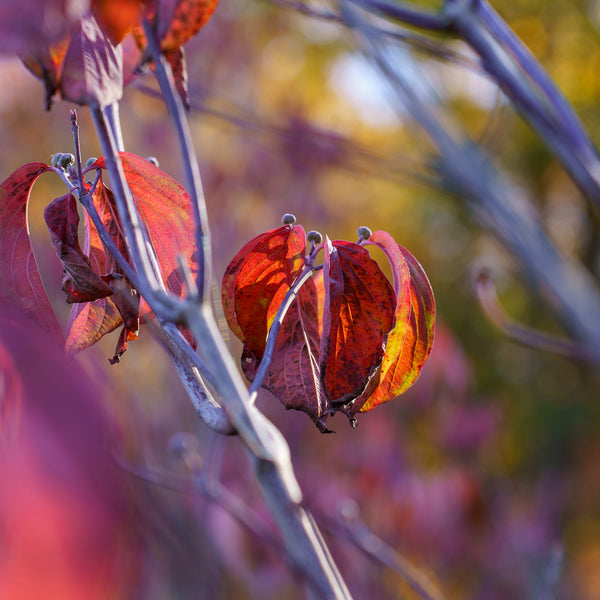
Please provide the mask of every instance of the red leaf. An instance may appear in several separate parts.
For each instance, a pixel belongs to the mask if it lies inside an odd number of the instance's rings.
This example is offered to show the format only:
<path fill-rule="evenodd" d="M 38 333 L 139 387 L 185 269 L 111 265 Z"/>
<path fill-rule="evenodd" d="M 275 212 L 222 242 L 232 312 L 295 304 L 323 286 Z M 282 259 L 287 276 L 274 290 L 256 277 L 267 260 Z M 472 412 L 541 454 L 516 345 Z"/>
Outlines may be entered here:
<path fill-rule="evenodd" d="M 179 47 L 166 53 L 165 57 L 171 67 L 176 89 L 186 110 L 190 110 L 190 103 L 188 89 L 188 81 L 186 60 L 183 48 Z"/>
<path fill-rule="evenodd" d="M 113 45 L 94 17 L 90 15 L 83 18 L 73 33 L 65 56 L 60 87 L 63 98 L 82 105 L 91 105 L 96 104 L 103 107 L 118 101 L 122 97 L 123 79 L 123 64 L 122 49 Z"/>
<path fill-rule="evenodd" d="M 352 411 L 366 412 L 406 391 L 416 380 L 431 350 L 434 335 L 435 305 L 433 293 L 425 272 L 416 259 L 404 248 L 398 245 L 386 231 L 375 231 L 366 243 L 376 245 L 384 251 L 392 267 L 396 297 L 395 327 L 388 337 L 385 354 L 382 362 L 380 379 L 377 387 L 368 398 L 363 398 L 363 403 L 357 402 Z"/>
<path fill-rule="evenodd" d="M 171 51 L 180 47 L 198 32 L 207 22 L 218 4 L 218 0 L 154 0 L 147 3 L 147 14 L 152 22 L 154 20 L 157 36 L 161 44 L 161 49 L 165 52 Z"/>
<path fill-rule="evenodd" d="M 104 31 L 112 43 L 116 45 L 123 41 L 124 38 L 140 20 L 143 0 L 92 0 L 92 11 Z"/>
<path fill-rule="evenodd" d="M 286 408 L 300 410 L 308 414 L 316 424 L 327 411 L 328 399 L 321 383 L 321 376 L 319 364 L 320 342 L 317 289 L 313 280 L 308 280 L 302 287 L 288 311 L 278 334 L 272 361 L 262 385 L 280 400 Z M 253 380 L 260 361 L 245 345 L 242 361 L 242 367 L 249 380 Z"/>
<path fill-rule="evenodd" d="M 147 160 L 133 154 L 124 152 L 119 153 L 126 179 L 156 252 L 158 261 L 162 271 L 165 284 L 172 293 L 179 297 L 184 297 L 184 282 L 178 268 L 177 257 L 180 253 L 188 263 L 193 273 L 197 273 L 198 265 L 195 244 L 195 225 L 190 196 L 178 182 Z M 85 171 L 107 167 L 103 156 Z"/>
<path fill-rule="evenodd" d="M 72 303 L 87 302 L 110 296 L 113 292 L 110 286 L 100 277 L 100 273 L 93 270 L 89 259 L 80 249 L 78 238 L 79 217 L 76 198 L 71 194 L 56 199 L 48 205 L 44 211 L 44 219 L 51 236 L 51 241 L 64 268 L 63 289 L 67 295 L 67 302 Z"/>
<path fill-rule="evenodd" d="M 66 349 L 68 353 L 76 353 L 95 343 L 123 323 L 119 310 L 111 298 L 102 298 L 89 303 L 75 304 L 72 309 L 67 332 Z M 127 257 L 127 251 L 114 205 L 112 193 L 99 181 L 93 195 L 93 201 L 104 227 L 111 236 L 125 257 Z M 84 227 L 85 235 L 83 251 L 89 259 L 93 269 L 99 274 L 118 271 L 116 264 L 111 255 L 107 256 L 95 226 L 91 222 L 86 212 L 84 218 Z"/>
<path fill-rule="evenodd" d="M 48 111 L 52 105 L 52 98 L 58 90 L 65 56 L 70 41 L 70 37 L 66 37 L 50 45 L 36 47 L 34 53 L 23 56 L 22 60 L 25 66 L 37 77 L 43 81 L 45 90 L 45 106 Z"/>
<path fill-rule="evenodd" d="M 12 303 L 56 338 L 62 340 L 63 336 L 50 304 L 40 276 L 38 266 L 32 250 L 27 219 L 28 202 L 33 184 L 40 174 L 51 169 L 41 161 L 25 165 L 17 170 L 0 185 L 0 257 L 0 295 Z"/>
<path fill-rule="evenodd" d="M 223 279 L 223 290 L 222 294 L 225 316 L 235 334 L 247 344 L 248 348 L 256 358 L 261 359 L 265 349 L 267 334 L 283 299 L 303 267 L 306 246 L 304 229 L 300 225 L 286 226 L 269 231 L 257 237 L 246 245 L 234 258 L 229 265 Z"/>
<path fill-rule="evenodd" d="M 320 359 L 321 377 L 333 406 L 345 405 L 361 394 L 381 363 L 387 334 L 392 329 L 395 303 L 393 289 L 377 264 L 363 247 L 352 242 L 338 241 L 332 243 L 326 240 L 324 275 L 325 289 L 325 300 Z"/>

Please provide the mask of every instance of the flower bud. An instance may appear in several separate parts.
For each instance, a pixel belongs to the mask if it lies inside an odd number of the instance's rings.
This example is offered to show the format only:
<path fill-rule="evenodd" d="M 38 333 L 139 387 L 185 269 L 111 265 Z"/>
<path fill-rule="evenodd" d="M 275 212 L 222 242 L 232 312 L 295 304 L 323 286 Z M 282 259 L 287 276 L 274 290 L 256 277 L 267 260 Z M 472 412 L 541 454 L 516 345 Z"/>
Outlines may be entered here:
<path fill-rule="evenodd" d="M 366 226 L 362 226 L 357 229 L 357 233 L 360 239 L 363 240 L 368 240 L 373 232 Z"/>
<path fill-rule="evenodd" d="M 86 167 L 87 167 L 91 166 L 95 161 L 96 163 L 97 158 L 95 157 L 90 157 L 86 162 Z"/>
<path fill-rule="evenodd" d="M 323 238 L 321 233 L 317 231 L 312 230 L 307 233 L 307 241 L 311 242 L 315 244 L 319 244 L 323 242 Z"/>
<path fill-rule="evenodd" d="M 285 225 L 291 225 L 295 224 L 296 220 L 296 217 L 292 214 L 287 213 L 283 215 L 282 219 L 282 223 Z"/>
<path fill-rule="evenodd" d="M 59 160 L 59 164 L 61 168 L 66 169 L 70 166 L 75 164 L 75 159 L 73 155 L 69 153 L 65 153 L 61 155 Z"/>

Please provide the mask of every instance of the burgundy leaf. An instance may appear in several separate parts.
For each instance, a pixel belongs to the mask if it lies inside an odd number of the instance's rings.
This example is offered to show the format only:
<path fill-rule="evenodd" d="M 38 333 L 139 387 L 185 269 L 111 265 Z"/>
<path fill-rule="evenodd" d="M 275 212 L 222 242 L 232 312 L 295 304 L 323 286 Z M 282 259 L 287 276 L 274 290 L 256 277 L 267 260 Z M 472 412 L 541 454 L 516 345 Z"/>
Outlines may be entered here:
<path fill-rule="evenodd" d="M 118 101 L 122 97 L 123 79 L 123 64 L 122 49 L 113 45 L 100 26 L 93 15 L 82 18 L 71 36 L 71 40 L 65 56 L 60 87 L 63 98 L 82 105 L 97 105 L 103 107 Z"/>
<path fill-rule="evenodd" d="M 287 409 L 301 410 L 309 415 L 314 422 L 318 423 L 327 410 L 328 402 L 321 380 L 319 362 L 320 340 L 317 310 L 317 288 L 312 280 L 308 280 L 301 288 L 297 297 L 288 310 L 279 332 L 271 364 L 262 385 L 277 397 Z M 253 380 L 260 361 L 245 345 L 242 361 L 242 367 L 249 380 Z"/>
<path fill-rule="evenodd" d="M 331 402 L 335 406 L 345 405 L 361 394 L 377 370 L 383 357 L 386 337 L 392 328 L 395 303 L 393 289 L 377 264 L 363 247 L 352 242 L 338 241 L 332 243 L 326 240 L 324 273 L 325 295 L 323 330 L 320 355 L 321 377 Z"/>
<path fill-rule="evenodd" d="M 55 317 L 42 282 L 31 244 L 27 219 L 28 202 L 33 184 L 40 174 L 51 169 L 42 162 L 35 162 L 20 167 L 0 185 L 0 257 L 0 296 L 13 304 L 50 333 L 57 340 L 63 338 L 60 327 Z"/>
<path fill-rule="evenodd" d="M 87 302 L 108 296 L 113 293 L 111 288 L 91 266 L 89 258 L 81 250 L 78 239 L 79 217 L 76 198 L 72 194 L 68 194 L 51 202 L 44 211 L 44 218 L 51 237 L 51 241 L 64 268 L 63 290 L 66 294 L 68 303 Z"/>

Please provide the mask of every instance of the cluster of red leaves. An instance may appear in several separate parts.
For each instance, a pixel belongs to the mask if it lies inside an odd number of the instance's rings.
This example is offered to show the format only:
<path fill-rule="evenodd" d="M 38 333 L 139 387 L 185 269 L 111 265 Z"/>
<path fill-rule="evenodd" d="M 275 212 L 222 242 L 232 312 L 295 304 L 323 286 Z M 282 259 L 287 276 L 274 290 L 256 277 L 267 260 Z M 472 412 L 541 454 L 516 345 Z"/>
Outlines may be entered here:
<path fill-rule="evenodd" d="M 142 24 L 145 18 L 151 23 L 161 49 L 172 68 L 180 95 L 187 107 L 187 73 L 182 45 L 201 29 L 215 10 L 218 0 L 92 0 L 88 12 L 76 21 L 69 32 L 58 37 L 54 35 L 45 38 L 41 24 L 36 37 L 34 30 L 29 44 L 20 41 L 14 50 L 20 52 L 27 67 L 45 83 L 46 103 L 49 109 L 54 95 L 58 90 L 63 98 L 83 105 L 92 104 L 107 105 L 119 100 L 124 86 L 135 78 L 135 69 L 148 60 L 144 53 L 147 43 Z M 63 14 L 67 11 L 61 2 L 54 0 L 51 5 L 56 4 L 54 13 Z M 0 36 L 5 33 L 0 24 Z"/>
<path fill-rule="evenodd" d="M 75 196 L 70 193 L 51 202 L 43 212 L 53 245 L 64 269 L 63 287 L 68 302 L 73 304 L 66 340 L 66 351 L 73 353 L 92 345 L 108 333 L 123 326 L 112 362 L 116 362 L 127 347 L 127 342 L 137 337 L 140 319 L 150 319 L 151 312 L 101 242 L 97 229 L 85 212 L 84 225 L 85 236 L 82 249 L 78 239 L 79 215 Z M 194 226 L 190 197 L 180 184 L 149 161 L 129 153 L 120 153 L 125 176 L 155 251 L 167 289 L 178 298 L 184 296 L 183 279 L 177 267 L 177 258 L 180 254 L 195 272 L 197 268 Z M 39 175 L 54 169 L 40 162 L 25 164 L 0 185 L 0 255 L 4 257 L 0 265 L 0 295 L 18 306 L 24 313 L 53 334 L 55 338 L 62 339 L 62 334 L 43 285 L 32 249 L 27 220 L 27 208 L 32 187 Z M 106 230 L 123 255 L 127 258 L 128 253 L 112 193 L 100 177 L 91 198 Z M 106 169 L 104 159 L 99 158 L 83 172 Z"/>
<path fill-rule="evenodd" d="M 377 231 L 360 243 L 326 240 L 322 247 L 324 251 L 324 266 L 300 288 L 281 325 L 268 371 L 262 385 L 280 399 L 284 406 L 306 412 L 322 431 L 327 431 L 325 424 L 326 417 L 340 410 L 353 420 L 358 412 L 366 412 L 405 391 L 415 382 L 431 350 L 435 312 L 433 293 L 423 269 L 413 256 L 384 231 Z M 253 380 L 266 349 L 268 334 L 281 304 L 307 263 L 305 232 L 301 225 L 285 225 L 256 237 L 243 247 L 229 264 L 223 279 L 222 299 L 227 323 L 243 343 L 242 368 L 249 380 Z M 387 256 L 393 272 L 393 287 L 365 247 L 370 244 L 379 247 Z"/>

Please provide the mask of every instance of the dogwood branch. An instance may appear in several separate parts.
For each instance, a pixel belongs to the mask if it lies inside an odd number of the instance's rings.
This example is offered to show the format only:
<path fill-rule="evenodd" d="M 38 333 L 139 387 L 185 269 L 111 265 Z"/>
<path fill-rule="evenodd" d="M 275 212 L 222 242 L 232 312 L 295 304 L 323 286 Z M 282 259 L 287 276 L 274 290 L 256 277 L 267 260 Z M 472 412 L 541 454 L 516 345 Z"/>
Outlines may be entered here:
<path fill-rule="evenodd" d="M 197 280 L 198 296 L 202 302 L 210 303 L 211 252 L 210 232 L 202 183 L 189 127 L 181 100 L 175 89 L 172 71 L 170 66 L 162 54 L 154 31 L 147 19 L 144 19 L 144 29 L 150 52 L 155 65 L 155 73 L 166 105 L 177 132 L 182 156 L 182 160 L 186 181 L 186 187 L 192 199 L 192 204 L 196 221 L 197 241 L 197 247 L 200 254 L 198 261 L 199 269 Z"/>
<path fill-rule="evenodd" d="M 600 291 L 596 282 L 581 264 L 562 255 L 552 243 L 533 212 L 533 207 L 525 208 L 506 192 L 514 187 L 505 181 L 487 156 L 463 133 L 463 139 L 455 139 L 432 109 L 427 98 L 419 92 L 393 60 L 390 52 L 357 13 L 356 9 L 346 0 L 342 0 L 342 9 L 348 21 L 352 23 L 367 56 L 387 80 L 395 94 L 399 112 L 408 111 L 437 147 L 438 153 L 432 160 L 444 182 L 444 189 L 465 200 L 474 215 L 504 243 L 521 262 L 535 287 L 544 289 L 547 298 L 558 317 L 573 334 L 592 348 L 595 355 L 600 358 Z"/>

